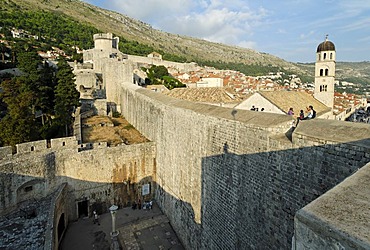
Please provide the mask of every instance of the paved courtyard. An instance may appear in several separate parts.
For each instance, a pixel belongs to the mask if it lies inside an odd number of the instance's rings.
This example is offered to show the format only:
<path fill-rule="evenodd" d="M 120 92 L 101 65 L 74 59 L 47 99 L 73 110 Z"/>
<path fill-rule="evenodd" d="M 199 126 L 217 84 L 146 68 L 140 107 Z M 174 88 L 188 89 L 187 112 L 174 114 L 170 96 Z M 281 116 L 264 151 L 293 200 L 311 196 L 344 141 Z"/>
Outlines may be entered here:
<path fill-rule="evenodd" d="M 118 239 L 123 250 L 129 250 L 140 249 L 142 250 L 163 249 L 183 250 L 184 249 L 172 228 L 166 216 L 161 211 L 156 204 L 153 204 L 153 210 L 125 208 L 119 209 L 116 214 L 116 227 L 119 232 Z M 84 250 L 88 249 L 101 250 L 109 250 L 111 244 L 110 233 L 112 230 L 112 222 L 110 213 L 100 215 L 99 219 L 100 225 L 94 224 L 92 218 L 83 218 L 75 222 L 69 223 L 67 230 L 61 244 L 61 250 L 67 250 L 73 249 L 76 250 Z"/>

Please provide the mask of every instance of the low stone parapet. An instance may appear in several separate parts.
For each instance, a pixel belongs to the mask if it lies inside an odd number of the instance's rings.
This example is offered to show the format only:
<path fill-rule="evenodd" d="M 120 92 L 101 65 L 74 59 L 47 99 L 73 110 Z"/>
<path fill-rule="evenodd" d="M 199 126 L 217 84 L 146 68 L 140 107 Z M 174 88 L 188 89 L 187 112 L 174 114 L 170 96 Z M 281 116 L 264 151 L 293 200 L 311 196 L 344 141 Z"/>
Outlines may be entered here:
<path fill-rule="evenodd" d="M 369 232 L 370 218 L 370 192 L 370 162 L 354 174 L 332 189 L 297 212 L 294 225 L 295 229 L 295 238 L 292 249 L 296 250 L 301 249 L 370 249 L 370 236 Z"/>
<path fill-rule="evenodd" d="M 2 159 L 8 156 L 12 155 L 12 148 L 11 146 L 7 146 L 5 147 L 1 147 L 0 150 L 0 159 Z"/>

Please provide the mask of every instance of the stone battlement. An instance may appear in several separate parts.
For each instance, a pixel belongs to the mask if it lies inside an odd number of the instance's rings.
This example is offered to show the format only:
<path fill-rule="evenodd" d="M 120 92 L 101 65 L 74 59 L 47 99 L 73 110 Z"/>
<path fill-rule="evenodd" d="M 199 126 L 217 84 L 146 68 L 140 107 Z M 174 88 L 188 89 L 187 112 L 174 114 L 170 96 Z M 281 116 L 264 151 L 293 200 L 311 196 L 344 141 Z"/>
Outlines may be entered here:
<path fill-rule="evenodd" d="M 111 33 L 101 33 L 97 34 L 94 34 L 93 37 L 94 40 L 101 39 L 113 39 L 113 34 Z"/>
<path fill-rule="evenodd" d="M 58 138 L 55 139 L 34 141 L 25 143 L 17 144 L 14 153 L 11 146 L 0 147 L 0 160 L 13 155 L 18 155 L 36 153 L 52 151 L 73 150 L 77 151 L 77 152 L 99 148 L 104 148 L 108 147 L 107 142 L 85 143 L 79 144 L 75 136 L 70 137 Z"/>

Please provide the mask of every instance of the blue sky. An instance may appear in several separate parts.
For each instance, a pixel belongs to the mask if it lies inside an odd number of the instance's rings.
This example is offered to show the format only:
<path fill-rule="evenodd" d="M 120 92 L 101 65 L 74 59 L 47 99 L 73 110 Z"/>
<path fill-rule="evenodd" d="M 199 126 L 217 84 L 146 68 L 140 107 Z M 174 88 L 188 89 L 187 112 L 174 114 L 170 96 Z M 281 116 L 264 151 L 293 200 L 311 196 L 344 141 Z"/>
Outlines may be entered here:
<path fill-rule="evenodd" d="M 370 0 L 364 0 L 108 0 L 84 0 L 84 1 L 108 10 L 112 10 L 142 21 L 149 24 L 154 28 L 171 33 L 190 36 L 216 42 L 244 47 L 271 54 L 292 62 L 314 62 L 317 45 L 325 39 L 325 34 L 329 35 L 328 39 L 336 45 L 337 61 L 370 61 Z"/>

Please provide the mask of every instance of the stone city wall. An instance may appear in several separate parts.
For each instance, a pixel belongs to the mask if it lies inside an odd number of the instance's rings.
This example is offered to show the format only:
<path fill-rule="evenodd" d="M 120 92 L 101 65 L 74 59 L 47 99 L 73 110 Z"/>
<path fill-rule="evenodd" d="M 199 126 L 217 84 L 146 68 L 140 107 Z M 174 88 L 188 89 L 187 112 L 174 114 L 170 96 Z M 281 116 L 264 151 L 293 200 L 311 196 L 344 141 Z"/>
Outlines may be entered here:
<path fill-rule="evenodd" d="M 370 217 L 370 193 L 368 192 L 370 185 L 370 163 L 365 166 L 357 171 L 357 172 L 329 191 L 297 212 L 295 219 L 295 238 L 292 249 L 296 250 L 303 249 L 370 249 L 370 237 L 369 233 Z"/>
<path fill-rule="evenodd" d="M 51 148 L 46 148 L 42 151 L 27 152 L 30 147 L 38 144 L 27 143 L 19 146 L 24 153 L 19 153 L 0 159 L 0 185 L 2 191 L 0 195 L 0 213 L 5 213 L 11 209 L 18 203 L 22 201 L 44 197 L 62 183 L 68 183 L 68 220 L 76 219 L 81 215 L 76 209 L 78 201 L 87 201 L 87 206 L 86 216 L 90 215 L 91 209 L 99 207 L 100 212 L 106 212 L 108 207 L 114 204 L 125 207 L 140 198 L 151 199 L 155 188 L 155 147 L 155 143 L 147 143 L 131 145 L 123 145 L 115 147 L 107 147 L 106 143 L 85 144 L 77 145 L 76 140 L 72 138 L 61 138 L 51 141 Z M 140 197 L 141 188 L 143 184 L 151 184 L 151 193 L 146 197 Z"/>
<path fill-rule="evenodd" d="M 141 188 L 143 184 L 150 184 L 153 193 L 155 188 L 155 178 L 153 178 L 156 166 L 155 161 L 155 143 L 142 143 L 144 144 L 124 145 L 113 147 L 103 147 L 82 151 L 77 154 L 71 154 L 67 152 L 61 152 L 56 155 L 58 182 L 67 182 L 70 190 L 69 201 L 70 207 L 69 211 L 70 219 L 77 219 L 80 215 L 76 209 L 76 203 L 84 201 L 88 202 L 88 214 L 89 216 L 95 208 L 100 213 L 107 212 L 109 207 L 114 204 L 121 207 L 130 205 L 134 201 L 138 202 L 138 199 L 151 199 L 152 195 L 145 197 L 141 197 Z"/>
<path fill-rule="evenodd" d="M 2 159 L 8 156 L 12 155 L 12 147 L 10 146 L 6 146 L 4 147 L 0 147 L 0 159 Z"/>
<path fill-rule="evenodd" d="M 168 68 L 174 68 L 180 71 L 185 72 L 195 71 L 198 67 L 197 64 L 193 63 L 180 63 L 169 61 L 163 60 L 156 58 L 147 57 L 131 55 L 127 55 L 128 59 L 129 60 L 136 63 L 142 64 L 155 65 L 159 66 L 162 65 Z"/>
<path fill-rule="evenodd" d="M 67 183 L 62 183 L 59 187 L 55 192 L 51 202 L 51 208 L 49 212 L 49 216 L 47 224 L 45 230 L 45 238 L 44 249 L 53 249 L 57 250 L 62 239 L 66 229 L 68 225 L 67 200 L 68 202 L 67 195 L 68 195 L 67 188 Z"/>
<path fill-rule="evenodd" d="M 359 124 L 346 123 L 319 119 L 301 122 L 293 134 L 289 133 L 292 120 L 290 116 L 231 109 L 192 103 L 175 99 L 134 86 L 129 85 L 122 87 L 121 102 L 122 115 L 146 137 L 157 143 L 157 182 L 159 186 L 156 194 L 157 201 L 170 220 L 186 249 L 290 249 L 294 230 L 293 218 L 296 212 L 301 208 L 324 193 L 370 161 L 369 127 L 364 127 Z"/>
<path fill-rule="evenodd" d="M 46 152 L 34 152 L 29 154 L 17 154 L 7 158 L 0 160 L 0 183 L 2 192 L 0 192 L 0 213 L 13 207 L 18 203 L 30 199 L 36 199 L 47 196 L 51 182 L 47 178 L 54 175 L 55 167 L 54 154 Z"/>

